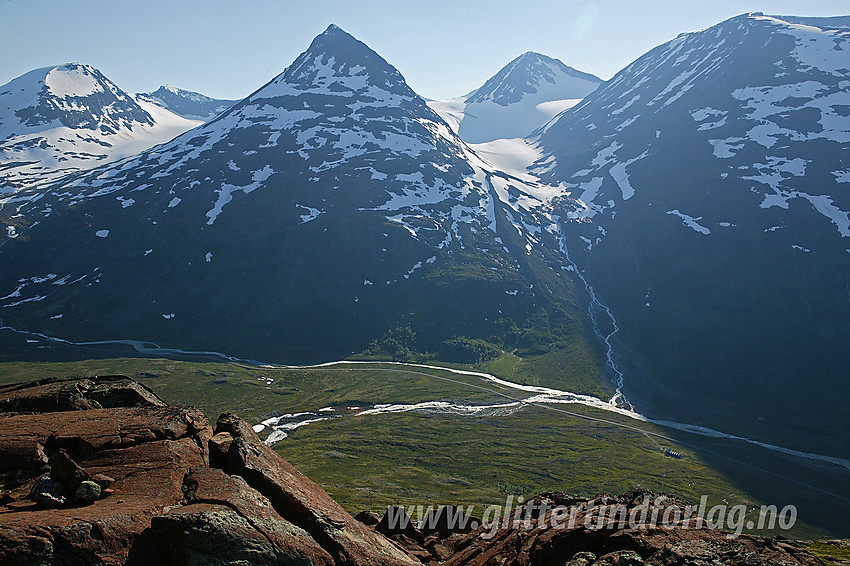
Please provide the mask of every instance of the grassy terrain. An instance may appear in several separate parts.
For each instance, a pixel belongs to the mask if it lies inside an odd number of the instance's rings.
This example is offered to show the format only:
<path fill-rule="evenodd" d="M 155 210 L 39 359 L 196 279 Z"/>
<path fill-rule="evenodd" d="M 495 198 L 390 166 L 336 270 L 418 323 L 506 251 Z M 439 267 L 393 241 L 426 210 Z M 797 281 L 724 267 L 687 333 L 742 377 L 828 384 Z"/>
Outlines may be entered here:
<path fill-rule="evenodd" d="M 606 380 L 600 378 L 596 360 L 592 356 L 589 345 L 577 339 L 566 348 L 555 350 L 539 356 L 521 358 L 513 354 L 505 354 L 483 366 L 484 370 L 498 377 L 518 383 L 551 387 L 581 394 L 591 395 L 604 399 L 609 399 L 614 392 L 614 387 Z"/>
<path fill-rule="evenodd" d="M 172 404 L 194 406 L 202 410 L 212 422 L 223 412 L 235 412 L 247 421 L 255 421 L 272 411 L 291 412 L 315 410 L 329 405 L 358 403 L 369 404 L 427 401 L 437 399 L 485 404 L 506 401 L 502 397 L 466 384 L 480 385 L 481 379 L 444 372 L 445 379 L 439 379 L 420 370 L 385 367 L 379 371 L 369 369 L 371 365 L 302 370 L 282 370 L 244 367 L 222 363 L 198 363 L 162 359 L 121 358 L 68 362 L 13 362 L 0 364 L 0 383 L 24 382 L 49 377 L 72 377 L 115 374 L 127 375 L 140 381 Z M 514 395 L 511 390 L 491 385 L 494 390 Z M 274 379 L 270 385 L 266 379 Z"/>
<path fill-rule="evenodd" d="M 620 493 L 639 485 L 658 491 L 670 491 L 697 501 L 705 486 L 711 484 L 713 500 L 730 496 L 746 501 L 746 496 L 691 455 L 678 461 L 663 456 L 662 446 L 671 446 L 637 432 L 532 407 L 507 416 L 473 417 L 434 415 L 390 414 L 328 421 L 305 427 L 277 446 L 281 454 L 323 485 L 347 507 L 378 510 L 397 502 L 495 504 L 509 495 L 532 496 L 542 491 L 562 491 L 579 494 Z"/>
<path fill-rule="evenodd" d="M 478 417 L 415 413 L 342 417 L 299 428 L 275 447 L 280 454 L 317 482 L 352 513 L 367 508 L 378 511 L 388 504 L 450 503 L 483 506 L 501 503 L 508 494 L 528 497 L 549 489 L 587 495 L 624 492 L 636 486 L 674 494 L 696 503 L 704 493 L 711 503 L 747 504 L 749 509 L 761 503 L 783 504 L 791 495 L 815 510 L 828 506 L 827 498 L 799 489 L 785 481 L 741 465 L 751 461 L 795 478 L 809 479 L 815 471 L 774 457 L 762 449 L 678 433 L 674 441 L 671 431 L 584 406 L 559 406 L 528 406 L 511 414 Z M 252 423 L 271 412 L 314 411 L 324 406 L 441 400 L 480 404 L 502 403 L 523 393 L 499 387 L 472 376 L 376 363 L 351 367 L 287 370 L 159 359 L 123 358 L 55 363 L 0 363 L 0 384 L 56 376 L 78 376 L 121 373 L 136 378 L 171 403 L 198 406 L 213 422 L 219 413 L 233 411 Z M 559 367 L 556 356 L 529 361 L 506 356 L 491 363 L 488 369 L 512 380 L 534 382 L 522 377 L 541 367 Z M 802 514 L 792 536 L 825 536 L 821 521 L 809 522 Z M 667 446 L 683 454 L 679 461 L 662 455 Z M 841 481 L 821 470 L 820 482 Z"/>
<path fill-rule="evenodd" d="M 828 566 L 841 566 L 850 564 L 850 541 L 813 541 L 809 543 L 809 550 L 824 562 Z"/>

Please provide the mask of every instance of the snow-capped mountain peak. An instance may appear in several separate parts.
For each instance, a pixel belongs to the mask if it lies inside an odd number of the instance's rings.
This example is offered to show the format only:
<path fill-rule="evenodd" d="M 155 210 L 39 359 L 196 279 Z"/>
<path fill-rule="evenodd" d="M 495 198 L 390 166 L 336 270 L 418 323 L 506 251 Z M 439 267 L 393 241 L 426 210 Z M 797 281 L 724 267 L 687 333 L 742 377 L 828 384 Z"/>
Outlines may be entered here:
<path fill-rule="evenodd" d="M 197 125 L 197 121 L 186 120 L 123 91 L 94 67 L 77 63 L 67 64 L 33 70 L 0 87 L 0 192 L 9 192 L 135 153 L 167 140 Z"/>
<path fill-rule="evenodd" d="M 594 90 L 602 81 L 593 75 L 576 70 L 560 61 L 532 51 L 527 51 L 504 67 L 481 87 L 465 98 L 468 104 L 491 101 L 501 106 L 506 106 L 519 102 L 528 95 L 538 95 L 549 96 L 549 91 L 560 99 L 571 99 L 582 98 Z"/>
<path fill-rule="evenodd" d="M 111 133 L 138 125 L 154 125 L 153 118 L 129 95 L 125 93 L 95 68 L 77 63 L 37 69 L 15 79 L 0 89 L 0 139 L 57 126 L 95 130 Z"/>
<path fill-rule="evenodd" d="M 489 142 L 499 139 L 524 137 L 543 125 L 559 113 L 573 106 L 603 83 L 598 77 L 571 68 L 560 61 L 535 52 L 529 51 L 517 57 L 481 86 L 467 96 L 441 101 L 432 101 L 428 104 L 446 120 L 464 141 L 475 144 Z"/>
<path fill-rule="evenodd" d="M 441 120 L 407 84 L 400 73 L 370 48 L 333 24 L 323 33 L 283 72 L 267 84 L 198 131 L 209 145 L 224 137 L 248 130 L 264 142 L 257 150 L 291 144 L 291 153 L 310 163 L 315 174 L 342 166 L 350 166 L 352 160 L 361 160 L 371 168 L 375 153 L 382 152 L 384 156 L 417 156 L 444 143 L 452 145 L 452 153 L 460 153 L 459 142 Z M 273 168 L 281 157 L 275 156 L 271 162 Z"/>
<path fill-rule="evenodd" d="M 269 186 L 285 172 L 289 181 L 302 177 L 305 183 L 333 188 L 365 183 L 370 189 L 357 194 L 358 206 L 397 210 L 413 199 L 405 195 L 426 195 L 432 204 L 470 189 L 459 181 L 472 172 L 464 144 L 407 84 L 400 73 L 372 50 L 336 26 L 330 26 L 286 70 L 245 99 L 206 124 L 129 162 L 96 172 L 73 183 L 80 191 L 71 198 L 80 199 L 147 185 L 142 181 L 148 173 L 155 179 L 170 177 L 197 159 L 219 162 L 222 154 L 227 155 L 214 175 L 221 186 L 213 190 L 213 199 L 202 219 L 208 225 L 214 225 L 236 192 L 250 193 L 261 186 Z M 311 198 L 303 204 L 319 211 L 325 206 Z M 208 186 L 206 174 L 189 186 Z M 146 175 L 128 173 L 134 166 L 146 170 Z M 453 177 L 452 185 L 442 181 L 447 176 Z M 391 162 L 390 174 L 382 171 Z M 198 188 L 192 195 L 207 191 Z M 487 191 L 479 185 L 474 190 Z M 339 175 L 350 179 L 341 182 Z"/>
<path fill-rule="evenodd" d="M 265 96 L 272 92 L 271 86 L 284 84 L 299 90 L 325 90 L 345 96 L 368 87 L 376 88 L 410 98 L 416 96 L 406 83 L 402 75 L 379 55 L 366 45 L 332 23 L 324 32 L 316 37 L 307 50 L 303 53 L 280 75 L 262 90 Z"/>

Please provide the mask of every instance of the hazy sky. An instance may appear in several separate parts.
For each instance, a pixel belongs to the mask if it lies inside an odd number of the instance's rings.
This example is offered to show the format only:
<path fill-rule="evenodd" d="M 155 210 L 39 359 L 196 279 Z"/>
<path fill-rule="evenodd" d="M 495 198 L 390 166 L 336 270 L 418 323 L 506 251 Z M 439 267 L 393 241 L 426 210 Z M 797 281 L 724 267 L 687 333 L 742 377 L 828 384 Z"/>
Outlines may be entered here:
<path fill-rule="evenodd" d="M 95 0 L 0 0 L 0 85 L 34 68 L 74 61 L 95 66 L 127 92 L 150 91 L 165 83 L 221 98 L 242 98 L 268 81 L 290 64 L 329 23 L 335 23 L 370 46 L 401 71 L 415 91 L 430 98 L 449 98 L 474 90 L 515 56 L 531 49 L 562 60 L 568 65 L 607 79 L 643 53 L 683 32 L 704 28 L 743 12 L 826 16 L 850 14 L 848 0 L 765 0 L 761 1 L 715 0 L 693 2 L 686 0 L 511 1 L 419 0 L 302 0 L 296 1 L 248 0 L 163 1 Z"/>

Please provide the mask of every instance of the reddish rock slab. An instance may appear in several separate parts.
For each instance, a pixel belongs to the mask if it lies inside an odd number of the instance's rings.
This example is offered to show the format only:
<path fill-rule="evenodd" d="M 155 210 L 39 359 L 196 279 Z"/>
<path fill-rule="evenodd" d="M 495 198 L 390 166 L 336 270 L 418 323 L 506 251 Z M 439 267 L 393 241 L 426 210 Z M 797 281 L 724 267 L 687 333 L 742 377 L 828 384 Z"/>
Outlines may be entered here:
<path fill-rule="evenodd" d="M 165 555 L 182 564 L 304 564 L 319 566 L 333 566 L 333 558 L 305 531 L 278 515 L 268 499 L 249 487 L 241 477 L 229 475 L 218 469 L 197 469 L 191 471 L 183 483 L 188 504 L 170 509 L 151 520 L 150 536 L 156 545 L 167 547 Z M 132 562 L 143 564 L 140 553 L 135 553 Z"/>
<path fill-rule="evenodd" d="M 139 444 L 126 448 L 101 451 L 78 463 L 87 470 L 106 474 L 115 479 L 112 494 L 88 506 L 43 510 L 31 502 L 19 501 L 12 505 L 0 508 L 0 564 L 84 563 L 124 564 L 131 547 L 142 532 L 149 527 L 151 519 L 167 508 L 183 502 L 183 479 L 191 466 L 205 466 L 204 453 L 193 437 Z"/>
<path fill-rule="evenodd" d="M 410 557 L 390 541 L 353 518 L 319 486 L 307 478 L 263 443 L 249 425 L 234 415 L 226 413 L 218 418 L 215 434 L 226 432 L 233 438 L 228 450 L 226 472 L 244 477 L 248 484 L 268 498 L 278 514 L 307 531 L 334 559 L 336 564 L 360 564 L 372 566 L 400 566 L 422 564 Z"/>
<path fill-rule="evenodd" d="M 166 406 L 165 402 L 152 391 L 141 384 L 125 376 L 96 376 L 82 379 L 62 379 L 52 378 L 19 384 L 0 386 L 0 412 L 38 413 L 72 411 L 105 408 L 146 406 Z"/>
<path fill-rule="evenodd" d="M 176 439 L 196 434 L 203 430 L 210 432 L 209 425 L 200 411 L 168 407 L 137 407 L 28 414 L 0 414 L 0 454 L 4 457 L 0 464 L 0 471 L 13 470 L 28 470 L 36 472 L 44 468 L 47 458 L 56 454 L 60 450 L 64 450 L 77 462 L 100 450 L 128 447 L 157 440 Z"/>

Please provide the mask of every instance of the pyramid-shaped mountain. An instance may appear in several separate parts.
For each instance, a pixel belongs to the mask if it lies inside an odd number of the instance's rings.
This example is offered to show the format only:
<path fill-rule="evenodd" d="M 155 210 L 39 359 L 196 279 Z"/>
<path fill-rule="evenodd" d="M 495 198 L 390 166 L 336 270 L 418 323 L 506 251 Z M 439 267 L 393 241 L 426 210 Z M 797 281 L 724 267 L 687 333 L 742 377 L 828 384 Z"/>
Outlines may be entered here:
<path fill-rule="evenodd" d="M 491 101 L 501 106 L 506 106 L 519 102 L 527 97 L 536 95 L 550 100 L 561 99 L 581 99 L 595 90 L 602 81 L 594 75 L 580 71 L 568 66 L 561 61 L 535 52 L 526 52 L 512 61 L 466 98 L 466 102 L 471 104 Z"/>
<path fill-rule="evenodd" d="M 485 143 L 500 139 L 526 137 L 564 110 L 573 106 L 603 83 L 598 77 L 572 68 L 560 61 L 535 52 L 526 52 L 509 63 L 480 87 L 466 96 L 447 100 L 430 101 L 429 105 L 449 123 L 462 139 L 469 143 Z"/>
<path fill-rule="evenodd" d="M 565 183 L 573 195 L 554 212 L 562 218 L 571 255 L 618 320 L 633 389 L 650 406 L 676 418 L 793 442 L 800 426 L 825 432 L 817 437 L 823 450 L 847 454 L 840 438 L 826 432 L 849 425 L 843 399 L 850 393 L 847 379 L 850 308 L 847 291 L 850 280 L 850 166 L 850 29 L 847 18 L 805 19 L 746 14 L 699 32 L 685 34 L 645 54 L 537 135 L 544 154 L 534 169 L 546 180 Z"/>
<path fill-rule="evenodd" d="M 547 189 L 492 170 L 472 152 L 379 55 L 337 27 L 332 25 L 278 77 L 210 122 L 138 156 L 40 190 L 22 191 L 0 213 L 9 230 L 0 246 L 0 302 L 5 324 L 78 341 L 131 337 L 185 349 L 221 351 L 261 359 L 301 362 L 345 357 L 360 351 L 400 359 L 418 353 L 468 361 L 500 347 L 540 352 L 569 343 L 584 348 L 586 329 L 569 279 L 543 241 L 556 238 L 540 228 L 535 210 Z"/>
<path fill-rule="evenodd" d="M 0 87 L 0 193 L 13 191 L 35 183 L 57 178 L 74 171 L 91 168 L 109 161 L 135 154 L 154 145 L 166 141 L 200 123 L 184 119 L 150 103 L 138 100 L 123 91 L 99 71 L 88 65 L 72 63 L 65 65 L 36 69 Z"/>

